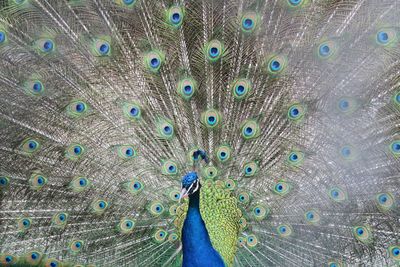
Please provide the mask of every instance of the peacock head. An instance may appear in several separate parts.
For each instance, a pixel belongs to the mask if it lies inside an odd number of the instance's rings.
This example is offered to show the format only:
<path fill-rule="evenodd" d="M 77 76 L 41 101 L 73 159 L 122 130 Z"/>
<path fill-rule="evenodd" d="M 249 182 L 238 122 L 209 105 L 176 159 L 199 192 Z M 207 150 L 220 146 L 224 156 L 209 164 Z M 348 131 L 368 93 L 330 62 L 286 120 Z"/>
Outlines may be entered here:
<path fill-rule="evenodd" d="M 182 179 L 182 187 L 180 195 L 180 199 L 184 198 L 193 194 L 199 190 L 200 188 L 200 183 L 199 178 L 196 172 L 188 172 Z"/>

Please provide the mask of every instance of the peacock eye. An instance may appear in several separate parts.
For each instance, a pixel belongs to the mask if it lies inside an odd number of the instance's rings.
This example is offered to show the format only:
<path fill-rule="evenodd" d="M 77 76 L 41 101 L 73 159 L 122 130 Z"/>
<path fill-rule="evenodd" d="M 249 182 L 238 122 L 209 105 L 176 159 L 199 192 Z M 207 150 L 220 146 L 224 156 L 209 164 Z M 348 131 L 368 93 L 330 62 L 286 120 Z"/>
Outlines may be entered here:
<path fill-rule="evenodd" d="M 167 232 L 166 231 L 162 229 L 159 229 L 155 231 L 153 235 L 153 238 L 156 243 L 161 243 L 165 241 L 167 236 Z"/>
<path fill-rule="evenodd" d="M 78 144 L 72 144 L 66 149 L 65 154 L 66 158 L 70 159 L 71 160 L 78 160 L 84 154 L 85 150 L 85 149 L 82 145 Z"/>
<path fill-rule="evenodd" d="M 354 148 L 350 145 L 344 145 L 340 150 L 340 154 L 342 158 L 346 160 L 350 160 L 354 159 L 356 155 L 355 152 Z"/>
<path fill-rule="evenodd" d="M 164 175 L 174 175 L 178 174 L 178 170 L 177 165 L 174 161 L 170 160 L 165 160 L 167 161 L 164 161 L 162 166 L 161 171 Z"/>
<path fill-rule="evenodd" d="M 137 153 L 135 149 L 132 145 L 121 145 L 117 147 L 117 152 L 118 156 L 122 159 L 129 160 L 135 158 L 137 155 Z"/>
<path fill-rule="evenodd" d="M 68 105 L 66 109 L 67 113 L 68 116 L 74 118 L 80 118 L 87 114 L 89 110 L 89 108 L 88 104 L 81 100 L 76 100 L 74 101 L 73 101 Z"/>
<path fill-rule="evenodd" d="M 295 150 L 290 152 L 287 158 L 287 163 L 288 161 L 289 165 L 296 167 L 300 166 L 303 163 L 304 159 L 304 153 L 301 151 Z"/>
<path fill-rule="evenodd" d="M 400 157 L 400 140 L 396 140 L 392 142 L 390 146 L 390 150 L 394 156 L 398 157 L 399 155 Z"/>
<path fill-rule="evenodd" d="M 174 126 L 170 120 L 162 118 L 160 118 L 157 122 L 157 126 L 156 124 L 158 134 L 160 138 L 168 140 L 172 139 L 174 135 L 174 130 L 175 132 Z"/>
<path fill-rule="evenodd" d="M 4 188 L 9 185 L 9 178 L 4 176 L 0 176 L 0 188 Z"/>
<path fill-rule="evenodd" d="M 174 6 L 170 8 L 167 13 L 168 19 L 168 23 L 175 28 L 177 28 L 182 25 L 184 14 L 183 8 L 182 8 L 179 6 Z"/>
<path fill-rule="evenodd" d="M 259 166 L 258 166 L 257 162 L 253 161 L 245 164 L 244 169 L 244 173 L 245 177 L 251 177 L 257 174 L 258 170 L 259 170 Z"/>
<path fill-rule="evenodd" d="M 36 45 L 40 52 L 47 54 L 53 52 L 55 48 L 55 44 L 53 40 L 44 38 L 43 38 L 36 41 Z"/>
<path fill-rule="evenodd" d="M 303 0 L 288 0 L 288 3 L 293 6 L 297 6 L 302 3 Z"/>
<path fill-rule="evenodd" d="M 266 64 L 267 72 L 271 75 L 269 76 L 275 77 L 279 76 L 286 68 L 287 62 L 287 58 L 281 55 L 271 56 L 266 62 Z"/>
<path fill-rule="evenodd" d="M 212 109 L 210 109 L 202 113 L 201 118 L 202 122 L 206 127 L 211 129 L 215 128 L 219 126 L 222 120 L 222 117 L 218 110 Z"/>
<path fill-rule="evenodd" d="M 291 235 L 293 231 L 292 227 L 288 224 L 282 224 L 277 227 L 277 229 L 278 235 L 282 237 L 287 237 Z"/>
<path fill-rule="evenodd" d="M 212 63 L 218 61 L 221 57 L 223 53 L 223 44 L 218 40 L 214 39 L 207 44 L 206 49 L 207 56 L 208 60 Z"/>
<path fill-rule="evenodd" d="M 292 185 L 283 180 L 280 180 L 276 182 L 273 188 L 274 193 L 275 193 L 280 196 L 285 196 L 291 191 L 292 187 Z"/>
<path fill-rule="evenodd" d="M 149 52 L 144 56 L 145 65 L 150 72 L 157 73 L 160 69 L 163 63 L 164 59 L 164 54 L 160 51 L 154 50 Z"/>
<path fill-rule="evenodd" d="M 261 221 L 262 220 L 269 214 L 270 210 L 265 207 L 261 205 L 256 205 L 255 207 L 254 205 L 252 212 L 253 210 L 253 216 L 257 221 Z"/>
<path fill-rule="evenodd" d="M 387 28 L 388 29 L 383 29 L 377 32 L 376 35 L 376 41 L 379 45 L 386 46 L 390 44 L 396 37 L 396 33 L 393 29 Z"/>
<path fill-rule="evenodd" d="M 21 143 L 20 148 L 23 151 L 28 154 L 32 154 L 34 152 L 38 151 L 40 148 L 40 143 L 36 140 L 32 138 L 27 138 Z"/>
<path fill-rule="evenodd" d="M 394 246 L 390 246 L 388 249 L 390 257 L 397 261 L 400 261 L 400 246 L 396 245 Z"/>
<path fill-rule="evenodd" d="M 256 138 L 260 135 L 260 127 L 258 123 L 254 120 L 247 120 L 243 122 L 241 126 L 241 131 L 242 137 L 246 140 L 250 140 Z"/>
<path fill-rule="evenodd" d="M 0 30 L 0 45 L 6 42 L 7 38 L 7 35 L 5 31 L 4 30 Z"/>
<path fill-rule="evenodd" d="M 368 243 L 371 242 L 372 238 L 372 233 L 368 225 L 363 225 L 365 226 L 357 226 L 353 228 L 353 233 L 355 238 L 360 241 L 364 243 Z"/>
<path fill-rule="evenodd" d="M 91 210 L 94 214 L 99 215 L 103 214 L 109 206 L 110 205 L 107 201 L 102 199 L 98 199 L 98 200 L 93 201 L 91 205 Z"/>
<path fill-rule="evenodd" d="M 153 201 L 150 205 L 148 209 L 151 214 L 156 217 L 161 216 L 159 215 L 163 214 L 165 209 L 163 204 L 159 201 Z"/>
<path fill-rule="evenodd" d="M 273 60 L 271 61 L 269 66 L 270 66 L 271 71 L 275 72 L 281 70 L 281 63 L 277 60 Z"/>
<path fill-rule="evenodd" d="M 104 37 L 100 37 L 93 40 L 92 49 L 92 54 L 97 57 L 106 57 L 111 55 L 111 43 L 110 45 L 111 38 L 108 36 L 102 36 Z"/>
<path fill-rule="evenodd" d="M 315 224 L 319 222 L 320 221 L 320 217 L 319 213 L 315 210 L 309 210 L 311 211 L 307 211 L 304 215 L 305 218 L 307 223 L 311 224 Z"/>
<path fill-rule="evenodd" d="M 305 113 L 305 109 L 303 105 L 299 103 L 294 103 L 296 104 L 293 104 L 289 107 L 287 115 L 289 119 L 289 120 L 294 121 L 298 121 L 304 117 Z"/>
<path fill-rule="evenodd" d="M 254 21 L 253 20 L 249 18 L 245 18 L 242 23 L 243 28 L 247 30 L 248 30 L 252 29 L 254 25 Z"/>
<path fill-rule="evenodd" d="M 52 218 L 52 225 L 56 228 L 62 229 L 63 228 L 66 226 L 68 217 L 68 214 L 64 212 L 60 212 L 55 214 L 54 214 Z"/>
<path fill-rule="evenodd" d="M 380 193 L 375 196 L 376 201 L 376 204 L 378 208 L 379 209 L 383 212 L 386 212 L 390 210 L 394 207 L 395 203 L 395 199 L 393 195 L 390 193 Z"/>

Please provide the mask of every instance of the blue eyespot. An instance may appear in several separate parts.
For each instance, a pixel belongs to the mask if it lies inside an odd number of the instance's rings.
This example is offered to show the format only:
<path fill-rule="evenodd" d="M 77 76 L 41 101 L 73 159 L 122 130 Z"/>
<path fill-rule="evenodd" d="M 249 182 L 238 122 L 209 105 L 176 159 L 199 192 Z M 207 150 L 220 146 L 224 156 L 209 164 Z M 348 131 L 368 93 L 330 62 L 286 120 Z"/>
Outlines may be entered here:
<path fill-rule="evenodd" d="M 242 85 L 238 85 L 235 90 L 236 94 L 240 96 L 244 94 L 245 92 L 245 87 Z"/>
<path fill-rule="evenodd" d="M 251 167 L 247 167 L 245 171 L 246 173 L 247 174 L 252 172 L 252 168 Z"/>
<path fill-rule="evenodd" d="M 52 50 L 54 45 L 53 43 L 54 42 L 50 40 L 46 40 L 45 42 L 44 40 L 43 46 L 43 50 L 44 52 L 48 52 Z"/>
<path fill-rule="evenodd" d="M 218 48 L 216 47 L 211 47 L 209 51 L 209 55 L 213 58 L 215 58 L 219 56 L 219 52 L 220 53 Z"/>
<path fill-rule="evenodd" d="M 131 221 L 127 221 L 126 223 L 126 227 L 129 228 L 130 228 L 134 225 L 133 224 Z"/>
<path fill-rule="evenodd" d="M 157 206 L 155 207 L 156 211 L 160 211 L 161 209 L 161 207 L 159 206 Z"/>
<path fill-rule="evenodd" d="M 400 104 L 400 92 L 398 92 L 395 96 L 395 98 L 394 98 L 397 104 Z"/>
<path fill-rule="evenodd" d="M 308 220 L 313 220 L 314 218 L 314 216 L 313 211 L 312 213 L 311 211 L 307 213 L 306 216 Z"/>
<path fill-rule="evenodd" d="M 123 0 L 124 4 L 129 5 L 134 3 L 136 1 L 134 0 Z"/>
<path fill-rule="evenodd" d="M 31 254 L 31 259 L 35 260 L 39 258 L 39 254 L 35 252 L 34 252 L 32 253 Z"/>
<path fill-rule="evenodd" d="M 341 111 L 345 111 L 348 110 L 348 109 L 350 105 L 348 101 L 349 100 L 343 99 L 339 101 L 339 107 Z"/>
<path fill-rule="evenodd" d="M 168 168 L 169 171 L 171 172 L 175 172 L 176 168 L 174 165 L 170 165 Z"/>
<path fill-rule="evenodd" d="M 400 254 L 400 249 L 396 247 L 392 249 L 392 254 L 396 256 L 399 256 Z"/>
<path fill-rule="evenodd" d="M 52 267 L 56 267 L 59 265 L 55 262 L 51 262 L 50 265 Z"/>
<path fill-rule="evenodd" d="M 276 191 L 281 192 L 282 192 L 283 188 L 283 185 L 281 183 L 277 183 L 275 187 Z"/>
<path fill-rule="evenodd" d="M 171 21 L 175 24 L 179 24 L 181 20 L 181 15 L 178 13 L 173 13 L 171 17 Z"/>
<path fill-rule="evenodd" d="M 169 126 L 165 126 L 163 129 L 165 134 L 167 134 L 168 135 L 172 133 L 172 128 Z"/>
<path fill-rule="evenodd" d="M 141 183 L 137 182 L 135 182 L 133 186 L 133 187 L 135 190 L 139 190 L 141 187 Z"/>
<path fill-rule="evenodd" d="M 193 89 L 191 85 L 188 85 L 184 86 L 184 94 L 187 95 L 191 95 L 193 91 Z"/>
<path fill-rule="evenodd" d="M 299 117 L 300 112 L 298 108 L 296 107 L 292 107 L 289 112 L 291 117 L 296 118 L 298 115 Z"/>
<path fill-rule="evenodd" d="M 357 234 L 360 236 L 364 234 L 364 231 L 362 227 L 360 227 L 356 229 Z"/>
<path fill-rule="evenodd" d="M 337 267 L 336 263 L 332 263 L 328 266 L 331 267 Z"/>
<path fill-rule="evenodd" d="M 12 256 L 9 256 L 9 255 L 5 257 L 5 261 L 8 263 L 9 263 L 13 260 Z"/>
<path fill-rule="evenodd" d="M 60 214 L 59 216 L 59 220 L 62 221 L 66 220 L 65 219 L 65 215 L 64 214 Z"/>
<path fill-rule="evenodd" d="M 5 42 L 6 38 L 6 36 L 5 32 L 1 31 L 0 32 L 0 43 L 1 43 Z"/>
<path fill-rule="evenodd" d="M 27 219 L 23 219 L 22 223 L 25 228 L 28 228 L 30 225 L 30 221 Z"/>
<path fill-rule="evenodd" d="M 339 196 L 339 192 L 336 190 L 332 190 L 331 193 L 331 195 L 333 198 L 337 198 Z"/>
<path fill-rule="evenodd" d="M 286 233 L 287 230 L 285 226 L 283 226 L 279 227 L 280 234 L 281 233 Z"/>
<path fill-rule="evenodd" d="M 295 6 L 299 5 L 302 1 L 303 0 L 289 0 L 289 3 L 294 6 Z"/>
<path fill-rule="evenodd" d="M 381 194 L 379 197 L 379 202 L 382 204 L 386 203 L 388 199 L 388 198 L 386 194 Z"/>
<path fill-rule="evenodd" d="M 107 55 L 109 53 L 110 49 L 110 45 L 107 43 L 102 43 L 99 47 L 98 49 L 100 54 L 103 55 Z"/>
<path fill-rule="evenodd" d="M 381 31 L 377 33 L 377 39 L 379 43 L 384 44 L 388 43 L 389 41 L 389 37 L 388 33 L 384 31 Z"/>
<path fill-rule="evenodd" d="M 40 175 L 37 179 L 37 183 L 38 185 L 42 185 L 44 182 L 44 178 L 41 176 Z"/>
<path fill-rule="evenodd" d="M 78 146 L 75 146 L 73 149 L 73 150 L 76 155 L 80 155 L 82 152 L 82 147 Z"/>
<path fill-rule="evenodd" d="M 152 68 L 156 68 L 159 67 L 160 63 L 160 60 L 157 58 L 155 57 L 150 60 L 150 65 Z"/>
<path fill-rule="evenodd" d="M 400 141 L 396 142 L 393 142 L 392 147 L 393 152 L 398 153 L 400 152 Z"/>
<path fill-rule="evenodd" d="M 343 157 L 348 158 L 350 157 L 352 152 L 351 153 L 351 148 L 346 146 L 347 147 L 343 147 L 341 150 L 341 153 Z"/>
<path fill-rule="evenodd" d="M 207 120 L 210 125 L 214 125 L 216 122 L 217 121 L 215 117 L 213 116 L 209 116 L 207 119 Z"/>
<path fill-rule="evenodd" d="M 79 185 L 83 187 L 87 185 L 87 180 L 83 178 L 80 178 L 79 181 Z"/>
<path fill-rule="evenodd" d="M 279 63 L 277 60 L 272 60 L 270 64 L 270 69 L 273 71 L 278 71 L 282 68 L 281 67 L 280 61 Z"/>
<path fill-rule="evenodd" d="M 253 134 L 253 129 L 251 127 L 247 127 L 245 130 L 244 134 L 247 136 L 249 136 Z"/>
<path fill-rule="evenodd" d="M 106 207 L 106 203 L 103 201 L 99 201 L 98 205 L 100 209 L 104 209 Z"/>
<path fill-rule="evenodd" d="M 221 152 L 220 154 L 220 158 L 223 159 L 225 159 L 227 157 L 227 153 L 225 152 Z"/>
<path fill-rule="evenodd" d="M 37 147 L 37 143 L 34 141 L 29 141 L 28 144 L 29 149 L 32 150 L 36 149 Z"/>
<path fill-rule="evenodd" d="M 75 108 L 76 112 L 81 113 L 85 111 L 86 110 L 86 106 L 85 104 L 81 102 L 77 102 Z"/>
<path fill-rule="evenodd" d="M 330 47 L 326 44 L 322 45 L 319 48 L 319 52 L 320 56 L 325 57 L 330 55 L 330 51 L 331 51 Z"/>
<path fill-rule="evenodd" d="M 34 83 L 32 89 L 33 87 L 33 91 L 37 92 L 41 92 L 42 88 L 42 84 L 40 82 L 36 82 Z"/>
<path fill-rule="evenodd" d="M 256 214 L 260 214 L 261 213 L 261 209 L 260 208 L 256 208 L 255 211 Z"/>
<path fill-rule="evenodd" d="M 8 183 L 8 179 L 5 177 L 0 177 L 0 185 L 3 186 L 7 185 Z"/>
<path fill-rule="evenodd" d="M 298 155 L 295 153 L 291 153 L 289 157 L 289 160 L 293 162 L 297 161 L 298 159 Z"/>
<path fill-rule="evenodd" d="M 134 152 L 132 148 L 127 148 L 125 152 L 126 156 L 130 157 L 134 155 Z"/>
<path fill-rule="evenodd" d="M 254 23 L 252 19 L 248 18 L 247 18 L 243 20 L 242 25 L 244 29 L 249 30 L 253 28 L 254 27 Z"/>

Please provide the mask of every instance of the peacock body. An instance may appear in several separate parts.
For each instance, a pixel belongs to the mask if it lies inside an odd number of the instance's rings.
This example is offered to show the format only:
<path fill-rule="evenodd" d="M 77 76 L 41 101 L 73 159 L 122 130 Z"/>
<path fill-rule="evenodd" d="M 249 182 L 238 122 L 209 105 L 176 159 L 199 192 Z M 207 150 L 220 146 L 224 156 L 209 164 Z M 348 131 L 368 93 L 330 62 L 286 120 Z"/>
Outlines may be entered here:
<path fill-rule="evenodd" d="M 2 0 L 0 8 L 0 266 L 219 266 L 399 266 L 400 262 L 400 127 L 400 2 L 388 0 L 78 0 Z"/>

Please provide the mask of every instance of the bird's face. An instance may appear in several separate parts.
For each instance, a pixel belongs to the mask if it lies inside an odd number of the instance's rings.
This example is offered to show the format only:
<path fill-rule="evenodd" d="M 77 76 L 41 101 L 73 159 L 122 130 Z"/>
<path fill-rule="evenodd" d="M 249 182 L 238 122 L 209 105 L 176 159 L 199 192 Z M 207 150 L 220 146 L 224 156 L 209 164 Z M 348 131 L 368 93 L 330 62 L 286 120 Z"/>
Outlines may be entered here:
<path fill-rule="evenodd" d="M 200 183 L 199 178 L 196 172 L 188 172 L 182 179 L 182 186 L 180 195 L 180 199 L 187 197 L 199 190 L 200 186 Z"/>

